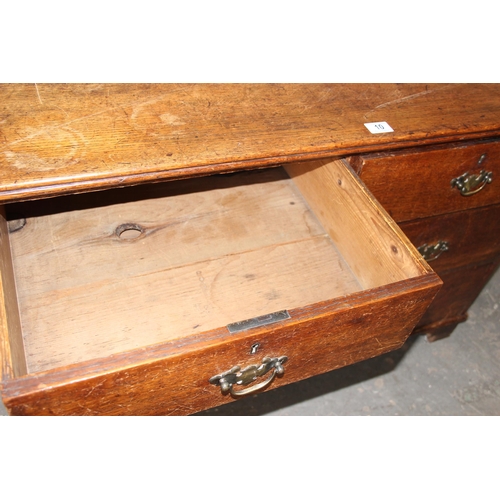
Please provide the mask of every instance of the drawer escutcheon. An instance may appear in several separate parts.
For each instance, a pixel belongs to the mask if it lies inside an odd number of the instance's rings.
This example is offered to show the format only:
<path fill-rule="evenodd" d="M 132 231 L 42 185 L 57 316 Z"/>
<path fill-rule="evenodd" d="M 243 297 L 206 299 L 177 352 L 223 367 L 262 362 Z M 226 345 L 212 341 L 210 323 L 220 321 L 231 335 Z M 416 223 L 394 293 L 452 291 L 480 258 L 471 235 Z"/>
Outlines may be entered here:
<path fill-rule="evenodd" d="M 285 356 L 281 356 L 276 358 L 271 358 L 267 357 L 263 358 L 261 365 L 257 366 L 253 365 L 243 369 L 238 366 L 235 366 L 229 370 L 221 374 L 211 377 L 209 383 L 220 386 L 223 395 L 229 393 L 234 397 L 239 397 L 251 394 L 268 386 L 274 379 L 276 375 L 281 376 L 284 374 L 284 369 L 283 364 L 289 359 Z M 261 382 L 248 388 L 236 391 L 233 386 L 236 385 L 248 385 L 271 370 L 274 370 L 268 378 Z"/>
<path fill-rule="evenodd" d="M 264 315 L 233 323 L 226 325 L 230 333 L 236 333 L 244 331 L 261 326 L 265 326 L 288 319 L 290 319 L 290 315 L 287 310 L 279 311 Z"/>

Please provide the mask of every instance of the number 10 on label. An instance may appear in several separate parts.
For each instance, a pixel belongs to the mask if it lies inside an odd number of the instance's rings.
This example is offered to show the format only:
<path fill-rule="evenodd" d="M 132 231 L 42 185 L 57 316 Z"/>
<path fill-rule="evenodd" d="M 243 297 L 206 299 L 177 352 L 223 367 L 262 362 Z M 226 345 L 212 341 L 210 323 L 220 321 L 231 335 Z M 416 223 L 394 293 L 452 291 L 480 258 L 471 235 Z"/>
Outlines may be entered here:
<path fill-rule="evenodd" d="M 374 122 L 370 123 L 366 123 L 364 124 L 367 129 L 373 134 L 382 133 L 394 132 L 394 131 L 390 125 L 386 122 Z"/>

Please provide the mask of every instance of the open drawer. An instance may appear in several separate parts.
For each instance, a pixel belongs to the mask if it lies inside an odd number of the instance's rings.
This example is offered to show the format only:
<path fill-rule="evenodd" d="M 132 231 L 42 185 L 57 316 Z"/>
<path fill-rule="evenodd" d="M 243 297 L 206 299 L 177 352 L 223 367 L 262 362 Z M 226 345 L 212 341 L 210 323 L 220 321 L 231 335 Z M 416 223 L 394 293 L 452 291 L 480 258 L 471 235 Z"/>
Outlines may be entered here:
<path fill-rule="evenodd" d="M 11 414 L 106 415 L 133 414 L 189 414 L 228 402 L 247 393 L 273 388 L 366 359 L 401 347 L 441 286 L 440 280 L 343 160 L 296 163 L 286 167 L 199 178 L 7 205 L 2 218 L 1 313 L 2 398 Z"/>

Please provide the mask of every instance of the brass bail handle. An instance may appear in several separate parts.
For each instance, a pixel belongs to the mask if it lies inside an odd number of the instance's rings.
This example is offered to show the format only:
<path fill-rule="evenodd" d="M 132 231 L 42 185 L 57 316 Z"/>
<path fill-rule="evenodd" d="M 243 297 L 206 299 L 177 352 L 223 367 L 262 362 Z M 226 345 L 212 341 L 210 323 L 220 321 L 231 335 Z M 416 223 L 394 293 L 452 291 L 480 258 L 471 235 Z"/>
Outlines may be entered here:
<path fill-rule="evenodd" d="M 289 359 L 285 356 L 272 358 L 264 357 L 260 366 L 252 365 L 242 370 L 239 366 L 235 366 L 229 370 L 221 374 L 210 377 L 209 383 L 220 386 L 223 395 L 229 393 L 234 397 L 240 397 L 254 393 L 270 385 L 276 376 L 282 376 L 284 372 L 283 364 Z M 256 384 L 241 390 L 235 390 L 235 386 L 241 386 L 248 385 L 255 381 L 258 377 L 262 376 L 272 370 L 271 375 L 264 380 Z"/>
<path fill-rule="evenodd" d="M 449 250 L 448 242 L 441 240 L 434 244 L 424 244 L 417 249 L 423 257 L 427 262 L 437 260 L 443 252 Z"/>
<path fill-rule="evenodd" d="M 492 172 L 487 172 L 486 170 L 482 170 L 477 174 L 471 174 L 467 172 L 458 177 L 451 180 L 451 188 L 457 188 L 462 196 L 470 196 L 475 194 L 482 190 L 486 185 L 492 182 Z M 482 163 L 486 157 L 486 154 L 483 154 L 478 161 L 478 166 Z"/>

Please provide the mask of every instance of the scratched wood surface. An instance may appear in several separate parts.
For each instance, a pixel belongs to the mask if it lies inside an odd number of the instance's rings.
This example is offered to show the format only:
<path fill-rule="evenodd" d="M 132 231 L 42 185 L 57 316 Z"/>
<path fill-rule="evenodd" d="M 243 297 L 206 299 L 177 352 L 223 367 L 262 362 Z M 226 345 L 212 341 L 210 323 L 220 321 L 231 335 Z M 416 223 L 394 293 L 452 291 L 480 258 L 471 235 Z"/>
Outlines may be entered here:
<path fill-rule="evenodd" d="M 229 395 L 222 395 L 220 388 L 208 383 L 209 378 L 236 365 L 243 367 L 259 364 L 264 356 L 288 356 L 284 376 L 276 378 L 271 385 L 271 389 L 354 363 L 399 348 L 405 341 L 417 320 L 427 308 L 439 285 L 435 275 L 425 275 L 389 285 L 291 311 L 292 318 L 269 327 L 262 327 L 231 335 L 223 328 L 179 340 L 127 352 L 102 359 L 56 369 L 9 381 L 3 387 L 4 403 L 13 415 L 184 415 L 233 401 Z M 259 351 L 253 355 L 249 346 L 260 344 Z"/>
<path fill-rule="evenodd" d="M 105 85 L 1 84 L 0 89 L 0 200 L 25 199 L 153 181 L 172 177 L 201 175 L 302 159 L 325 158 L 330 156 L 471 138 L 486 134 L 500 135 L 500 84 L 452 84 L 285 84 L 217 84 L 203 85 L 159 84 L 149 85 L 109 84 Z M 387 121 L 395 131 L 388 134 L 371 134 L 363 123 Z"/>
<path fill-rule="evenodd" d="M 28 215 L 26 225 L 10 235 L 28 367 L 31 373 L 176 339 L 221 327 L 227 324 L 284 309 L 293 309 L 359 291 L 361 287 L 334 244 L 281 168 L 156 185 L 156 197 L 141 199 L 135 191 L 119 190 L 115 195 L 122 194 L 122 203 L 106 203 L 105 195 L 98 206 L 83 208 L 85 202 L 72 195 L 63 210 L 43 201 L 28 207 L 30 211 L 51 212 L 37 217 Z M 130 226 L 133 238 L 125 238 L 116 230 Z M 72 200 L 81 209 L 73 211 Z"/>

